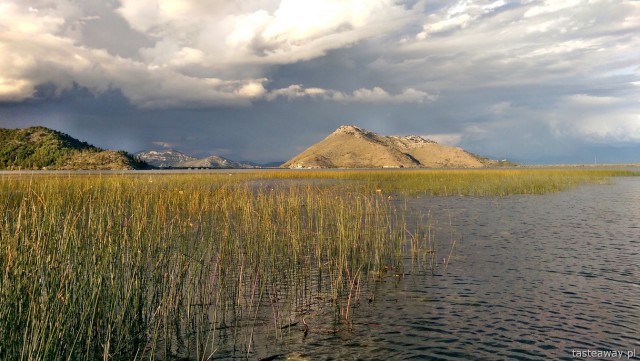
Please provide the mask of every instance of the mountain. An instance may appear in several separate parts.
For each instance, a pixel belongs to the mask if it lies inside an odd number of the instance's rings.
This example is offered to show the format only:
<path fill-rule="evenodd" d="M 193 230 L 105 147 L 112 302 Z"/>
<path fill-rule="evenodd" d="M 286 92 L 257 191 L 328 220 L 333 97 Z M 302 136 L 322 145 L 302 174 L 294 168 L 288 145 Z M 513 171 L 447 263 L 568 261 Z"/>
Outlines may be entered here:
<path fill-rule="evenodd" d="M 222 157 L 215 155 L 203 158 L 197 158 L 175 150 L 166 150 L 162 151 L 150 150 L 136 153 L 136 157 L 155 167 L 164 168 L 200 168 L 223 169 L 246 168 L 260 168 L 259 165 L 247 162 L 238 162 Z"/>
<path fill-rule="evenodd" d="M 141 169 L 146 167 L 145 163 L 138 160 L 129 154 L 123 151 L 104 150 L 76 139 L 64 133 L 40 126 L 21 129 L 6 129 L 0 128 L 0 169 L 16 170 L 21 169 L 46 169 L 69 170 L 77 169 L 108 170 Z"/>
<path fill-rule="evenodd" d="M 256 167 L 243 163 L 237 162 L 218 156 L 213 155 L 205 158 L 191 160 L 174 164 L 173 167 L 178 168 L 221 168 L 225 169 L 240 168 L 254 168 Z"/>
<path fill-rule="evenodd" d="M 178 151 L 170 149 L 171 150 L 158 151 L 154 150 L 146 151 L 139 152 L 135 154 L 136 157 L 155 167 L 164 168 L 168 168 L 172 167 L 176 164 L 184 162 L 194 161 L 198 159 Z"/>
<path fill-rule="evenodd" d="M 496 161 L 473 154 L 460 148 L 443 145 L 416 135 L 404 136 L 385 136 L 351 125 L 343 125 L 327 137 L 283 164 L 282 167 L 293 168 L 419 168 L 423 167 L 436 168 L 476 168 L 506 165 L 507 162 Z"/>

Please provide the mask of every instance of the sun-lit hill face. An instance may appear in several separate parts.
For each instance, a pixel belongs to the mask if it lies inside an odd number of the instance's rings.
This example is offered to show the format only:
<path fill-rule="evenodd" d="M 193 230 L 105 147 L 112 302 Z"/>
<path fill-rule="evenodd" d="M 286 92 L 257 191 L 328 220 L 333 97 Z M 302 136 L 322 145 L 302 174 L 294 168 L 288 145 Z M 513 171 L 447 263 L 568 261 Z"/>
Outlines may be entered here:
<path fill-rule="evenodd" d="M 388 145 L 386 138 L 354 126 L 341 126 L 337 130 L 321 141 L 315 144 L 297 156 L 287 162 L 282 166 L 292 168 L 357 168 L 380 167 L 418 167 L 419 163 L 404 154 L 397 149 Z"/>
<path fill-rule="evenodd" d="M 295 168 L 418 168 L 422 167 L 443 168 L 477 168 L 498 165 L 498 162 L 475 155 L 460 148 L 443 145 L 416 135 L 404 136 L 385 136 L 351 125 L 346 125 L 340 127 L 324 139 L 285 163 L 282 167 Z"/>
<path fill-rule="evenodd" d="M 47 128 L 39 126 L 21 129 L 0 129 L 0 169 L 66 169 L 136 169 L 144 167 L 144 163 L 138 161 L 124 151 L 104 150 L 76 139 L 66 134 Z"/>

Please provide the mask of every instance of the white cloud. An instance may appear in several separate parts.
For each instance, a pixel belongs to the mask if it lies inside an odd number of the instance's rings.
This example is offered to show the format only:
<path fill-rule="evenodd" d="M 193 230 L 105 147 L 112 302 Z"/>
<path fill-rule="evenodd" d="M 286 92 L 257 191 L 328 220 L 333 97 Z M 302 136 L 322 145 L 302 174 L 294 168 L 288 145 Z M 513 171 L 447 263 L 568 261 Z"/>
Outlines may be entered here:
<path fill-rule="evenodd" d="M 323 89 L 317 88 L 303 88 L 301 85 L 295 84 L 285 88 L 275 89 L 266 94 L 266 99 L 270 101 L 278 98 L 279 97 L 284 97 L 290 100 L 298 98 L 309 97 L 314 98 L 325 95 L 328 91 Z"/>
<path fill-rule="evenodd" d="M 390 53 L 376 62 L 377 70 L 397 78 L 403 77 L 406 82 L 419 80 L 422 88 L 446 90 L 505 87 L 510 86 L 529 86 L 562 82 L 574 84 L 587 83 L 602 83 L 602 77 L 623 68 L 630 69 L 633 58 L 637 59 L 637 50 L 640 46 L 640 38 L 636 35 L 639 22 L 632 22 L 640 18 L 640 2 L 629 1 L 592 3 L 584 1 L 550 2 L 513 1 L 505 4 L 479 0 L 475 1 L 461 1 L 429 13 L 423 20 L 422 29 L 417 31 L 413 37 L 407 36 L 397 42 L 398 50 Z M 633 71 L 636 77 L 640 76 L 636 66 Z"/>
<path fill-rule="evenodd" d="M 375 87 L 371 89 L 362 88 L 355 90 L 352 95 L 348 97 L 350 101 L 371 102 L 378 102 L 390 99 L 393 97 L 383 89 L 379 87 Z"/>
<path fill-rule="evenodd" d="M 555 122 L 553 130 L 558 136 L 575 138 L 584 140 L 594 143 L 636 143 L 640 142 L 640 116 L 636 113 L 620 112 L 613 116 L 584 114 L 578 118 L 565 119 L 561 122 Z"/>
<path fill-rule="evenodd" d="M 472 19 L 469 14 L 462 14 L 457 16 L 448 18 L 441 20 L 437 20 L 435 16 L 430 16 L 433 22 L 423 26 L 423 31 L 417 35 L 417 39 L 426 39 L 431 34 L 443 32 L 459 28 L 465 28 Z"/>
<path fill-rule="evenodd" d="M 340 96 L 333 99 L 345 102 L 376 102 L 399 103 L 419 103 L 435 101 L 438 97 L 437 95 L 431 94 L 411 88 L 404 89 L 402 92 L 394 95 L 390 94 L 380 87 L 375 87 L 371 89 L 361 88 L 356 90 L 350 95 L 341 94 Z"/>
<path fill-rule="evenodd" d="M 589 139 L 600 140 L 607 142 L 640 142 L 640 116 L 635 116 L 623 117 L 619 120 L 606 123 L 600 122 L 601 121 L 585 122 L 580 128 L 581 132 Z"/>
<path fill-rule="evenodd" d="M 77 84 L 99 93 L 118 87 L 133 103 L 144 108 L 182 106 L 208 106 L 220 104 L 248 104 L 252 98 L 259 97 L 265 92 L 261 85 L 264 79 L 223 80 L 213 77 L 192 77 L 172 69 L 169 65 L 183 65 L 200 61 L 204 55 L 197 49 L 184 47 L 177 49 L 171 48 L 173 55 L 167 64 L 144 63 L 136 60 L 113 56 L 101 49 L 93 49 L 77 45 L 74 40 L 58 34 L 65 22 L 63 18 L 54 15 L 57 8 L 37 9 L 10 3 L 1 4 L 0 21 L 7 28 L 0 33 L 0 48 L 4 49 L 0 60 L 0 101 L 21 101 L 33 96 L 37 85 L 48 83 L 55 84 L 59 93 Z"/>
<path fill-rule="evenodd" d="M 581 0 L 545 0 L 542 5 L 532 7 L 524 13 L 524 17 L 527 18 L 533 17 L 545 14 L 555 13 L 559 11 L 574 7 L 584 2 Z"/>
<path fill-rule="evenodd" d="M 583 2 L 463 0 L 449 3 L 415 2 L 410 5 L 390 0 L 327 0 L 323 1 L 265 0 L 230 1 L 216 0 L 121 0 L 103 13 L 89 12 L 82 2 L 63 0 L 52 2 L 7 0 L 0 2 L 0 102 L 18 102 L 33 97 L 38 84 L 54 83 L 59 93 L 78 85 L 97 93 L 117 89 L 139 108 L 170 108 L 263 105 L 255 100 L 310 100 L 346 104 L 351 117 L 379 105 L 394 104 L 384 121 L 423 127 L 437 134 L 428 137 L 446 144 L 465 145 L 474 142 L 498 155 L 516 147 L 555 152 L 546 145 L 550 134 L 558 134 L 558 144 L 567 139 L 589 142 L 640 142 L 637 107 L 640 79 L 637 62 L 640 39 L 637 35 L 640 2 L 623 1 Z M 123 52 L 92 45 L 83 30 L 105 18 L 118 19 L 124 31 L 140 37 Z M 415 104 L 431 103 L 429 116 L 424 116 Z M 276 89 L 264 89 L 272 83 L 285 84 Z M 286 73 L 286 79 L 268 79 Z M 102 42 L 117 47 L 117 40 Z M 319 87 L 306 87 L 301 84 L 315 84 Z"/>
<path fill-rule="evenodd" d="M 313 98 L 320 98 L 324 100 L 346 103 L 419 103 L 435 101 L 439 96 L 411 88 L 406 89 L 397 94 L 390 94 L 381 87 L 365 88 L 359 88 L 351 93 L 347 93 L 331 89 L 311 88 L 306 88 L 296 84 L 285 88 L 272 90 L 266 96 L 266 100 L 273 100 L 279 97 L 285 97 L 290 100 L 293 99 L 306 97 Z"/>
<path fill-rule="evenodd" d="M 249 105 L 251 99 L 262 96 L 264 92 L 262 85 L 265 79 L 224 80 L 211 77 L 195 77 L 182 74 L 168 67 L 150 65 L 129 59 L 112 56 L 105 51 L 74 46 L 71 40 L 49 35 L 34 36 L 22 33 L 2 33 L 0 37 L 0 44 L 14 50 L 10 56 L 0 57 L 0 98 L 6 101 L 21 101 L 32 96 L 37 85 L 50 82 L 56 84 L 58 93 L 71 88 L 76 84 L 100 93 L 110 89 L 117 88 L 135 104 L 143 108 L 192 107 L 204 107 L 224 104 L 241 105 Z"/>
<path fill-rule="evenodd" d="M 523 58 L 532 57 L 536 57 L 559 56 L 565 54 L 583 50 L 597 50 L 601 44 L 599 40 L 595 39 L 591 40 L 586 40 L 578 39 L 576 40 L 570 40 L 553 44 L 549 44 L 548 46 L 541 47 L 522 56 Z"/>
<path fill-rule="evenodd" d="M 357 28 L 367 25 L 370 19 L 375 12 L 383 9 L 389 2 L 344 1 L 338 0 L 314 1 L 282 0 L 278 9 L 274 12 L 272 20 L 264 30 L 262 36 L 269 41 L 287 41 L 291 42 L 302 41 L 331 33 L 342 26 Z"/>
<path fill-rule="evenodd" d="M 584 94 L 573 94 L 575 95 L 568 96 L 567 99 L 570 104 L 582 106 L 596 106 L 609 105 L 615 103 L 620 100 L 614 97 L 606 96 L 595 96 Z"/>
<path fill-rule="evenodd" d="M 335 0 L 319 0 L 302 2 L 289 0 L 255 0 L 236 3 L 214 0 L 155 0 L 151 1 L 123 0 L 114 11 L 125 19 L 133 30 L 145 34 L 154 44 L 138 49 L 138 57 L 120 57 L 82 42 L 82 28 L 91 19 L 100 19 L 98 15 L 89 12 L 84 4 L 65 0 L 49 3 L 11 0 L 0 3 L 0 49 L 0 101 L 21 101 L 33 96 L 37 85 L 52 82 L 60 92 L 77 84 L 98 93 L 116 88 L 140 107 L 197 107 L 223 104 L 244 105 L 267 94 L 264 88 L 266 67 L 310 59 L 324 55 L 328 50 L 348 46 L 358 41 L 382 34 L 407 21 L 405 8 L 391 0 L 368 1 L 362 0 L 339 1 Z M 305 96 L 319 95 L 318 89 L 305 89 Z"/>
<path fill-rule="evenodd" d="M 4 32 L 17 32 L 29 34 L 51 33 L 57 31 L 64 23 L 64 18 L 60 15 L 45 9 L 42 10 L 28 6 L 23 6 L 13 2 L 4 2 L 0 4 L 0 28 Z"/>
<path fill-rule="evenodd" d="M 267 79 L 262 79 L 260 80 L 250 81 L 241 86 L 236 92 L 240 96 L 248 98 L 260 98 L 267 92 L 262 83 Z"/>
<path fill-rule="evenodd" d="M 485 1 L 478 1 L 476 2 L 464 0 L 456 3 L 444 11 L 430 14 L 427 18 L 427 22 L 423 26 L 423 30 L 415 36 L 418 40 L 424 40 L 428 38 L 433 34 L 442 33 L 465 28 L 480 18 L 496 11 L 507 4 L 504 1 L 500 0 L 489 3 Z"/>
<path fill-rule="evenodd" d="M 564 137 L 578 139 L 592 143 L 625 143 L 640 142 L 640 108 L 635 101 L 611 96 L 597 96 L 585 94 L 574 94 L 565 97 L 556 107 L 553 116 L 549 118 L 549 125 L 556 137 Z"/>
<path fill-rule="evenodd" d="M 6 77 L 2 77 L 0 80 L 0 101 L 11 102 L 15 102 L 23 100 L 32 96 L 34 92 L 33 84 L 27 80 L 23 79 L 10 78 Z"/>
<path fill-rule="evenodd" d="M 406 20 L 408 12 L 400 5 L 391 0 L 368 1 L 362 0 L 317 0 L 309 1 L 283 0 L 245 1 L 237 4 L 215 1 L 208 4 L 195 0 L 156 0 L 142 3 L 136 0 L 123 0 L 118 11 L 134 29 L 156 36 L 166 42 L 174 43 L 179 47 L 193 47 L 210 55 L 204 59 L 205 64 L 221 67 L 245 63 L 258 64 L 281 64 L 305 60 L 324 55 L 328 50 L 339 48 L 393 29 Z M 154 48 L 146 50 L 148 54 L 167 55 L 163 50 Z"/>

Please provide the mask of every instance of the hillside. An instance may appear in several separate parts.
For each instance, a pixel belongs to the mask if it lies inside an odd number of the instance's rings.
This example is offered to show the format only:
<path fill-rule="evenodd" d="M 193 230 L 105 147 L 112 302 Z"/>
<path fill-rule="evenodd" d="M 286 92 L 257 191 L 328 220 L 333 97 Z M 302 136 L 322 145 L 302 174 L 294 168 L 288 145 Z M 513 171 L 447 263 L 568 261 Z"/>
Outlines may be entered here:
<path fill-rule="evenodd" d="M 216 169 L 219 168 L 224 169 L 247 168 L 254 168 L 253 166 L 245 165 L 247 164 L 237 162 L 218 156 L 213 155 L 208 157 L 174 164 L 173 167 L 178 168 L 212 168 Z"/>
<path fill-rule="evenodd" d="M 347 125 L 340 127 L 326 138 L 315 144 L 282 165 L 288 168 L 419 168 L 423 167 L 436 168 L 476 168 L 505 165 L 504 163 L 479 156 L 466 151 L 460 148 L 443 145 L 416 135 L 404 136 L 383 136 L 352 125 Z"/>
<path fill-rule="evenodd" d="M 168 150 L 156 150 L 142 151 L 135 154 L 136 158 L 144 161 L 150 165 L 155 167 L 164 168 L 169 168 L 174 166 L 179 163 L 193 161 L 197 160 L 197 158 L 191 156 L 175 150 L 170 149 Z"/>
<path fill-rule="evenodd" d="M 260 168 L 260 165 L 246 162 L 238 162 L 222 157 L 214 155 L 203 158 L 197 158 L 175 150 L 149 150 L 136 153 L 135 157 L 155 167 L 164 168 L 199 168 L 222 169 L 249 168 Z"/>
<path fill-rule="evenodd" d="M 104 150 L 76 139 L 68 135 L 45 127 L 38 126 L 21 129 L 0 129 L 0 169 L 16 170 L 21 169 L 37 170 L 42 169 L 59 169 L 70 170 L 74 169 L 103 170 L 139 169 L 144 168 L 146 164 L 137 160 L 132 156 L 123 151 Z"/>

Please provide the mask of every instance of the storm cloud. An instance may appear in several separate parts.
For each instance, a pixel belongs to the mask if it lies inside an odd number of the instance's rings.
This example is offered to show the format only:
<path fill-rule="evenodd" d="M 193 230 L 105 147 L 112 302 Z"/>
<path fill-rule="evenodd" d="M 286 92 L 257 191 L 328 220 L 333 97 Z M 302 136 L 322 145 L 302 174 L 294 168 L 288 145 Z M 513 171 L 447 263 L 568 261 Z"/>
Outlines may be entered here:
<path fill-rule="evenodd" d="M 44 124 L 104 147 L 124 149 L 133 152 L 144 149 L 169 147 L 197 155 L 216 154 L 239 160 L 270 161 L 288 159 L 342 124 L 353 124 L 387 134 L 419 134 L 489 156 L 528 162 L 640 162 L 640 2 L 595 0 L 547 1 L 416 1 L 368 0 L 332 1 L 259 0 L 241 1 L 203 0 L 40 1 L 10 0 L 0 3 L 0 125 L 8 128 Z"/>

